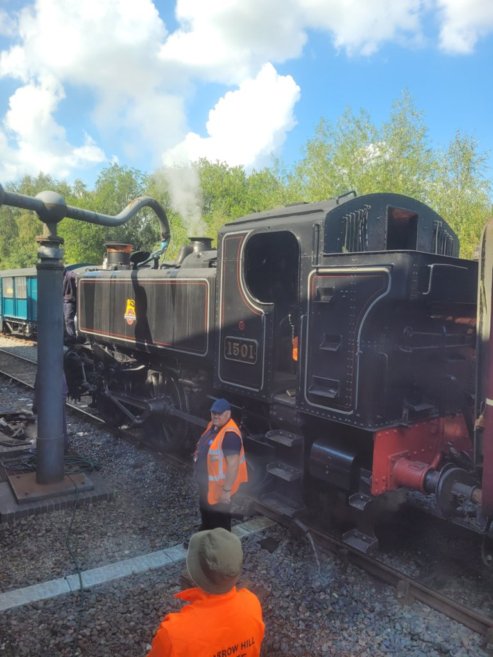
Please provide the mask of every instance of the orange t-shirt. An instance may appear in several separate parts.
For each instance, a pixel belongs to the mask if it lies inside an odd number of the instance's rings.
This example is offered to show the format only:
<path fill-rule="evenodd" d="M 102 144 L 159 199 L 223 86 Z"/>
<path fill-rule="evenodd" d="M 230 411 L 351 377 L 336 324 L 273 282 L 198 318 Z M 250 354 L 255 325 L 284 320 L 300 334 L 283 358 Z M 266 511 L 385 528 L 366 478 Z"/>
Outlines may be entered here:
<path fill-rule="evenodd" d="M 168 614 L 160 625 L 153 640 L 151 650 L 146 657 L 259 657 L 264 633 L 264 626 L 260 602 L 254 594 L 246 589 L 237 590 L 235 586 L 230 592 L 218 595 L 210 594 L 199 588 L 192 588 L 178 593 L 175 597 L 190 603 L 177 612 Z"/>

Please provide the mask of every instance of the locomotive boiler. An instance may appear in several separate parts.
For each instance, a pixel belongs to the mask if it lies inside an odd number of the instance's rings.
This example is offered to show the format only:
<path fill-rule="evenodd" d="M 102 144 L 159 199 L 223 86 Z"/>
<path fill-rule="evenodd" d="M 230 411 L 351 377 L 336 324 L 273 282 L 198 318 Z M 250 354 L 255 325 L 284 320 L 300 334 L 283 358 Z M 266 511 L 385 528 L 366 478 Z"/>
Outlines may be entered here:
<path fill-rule="evenodd" d="M 113 250 L 104 269 L 85 272 L 78 284 L 78 328 L 85 341 L 66 352 L 66 374 L 71 395 L 91 394 L 93 403 L 115 424 L 144 425 L 150 438 L 167 449 L 191 450 L 214 396 L 228 397 L 243 431 L 252 479 L 262 487 L 262 503 L 290 515 L 334 492 L 360 512 L 397 491 L 415 491 L 433 502 L 440 516 L 462 519 L 487 536 L 493 515 L 493 458 L 483 457 L 492 449 L 483 428 L 487 373 L 478 374 L 476 334 L 478 263 L 458 258 L 459 241 L 446 222 L 429 207 L 409 197 L 383 193 L 358 196 L 351 193 L 329 201 L 295 205 L 250 215 L 220 228 L 215 249 L 208 238 L 196 238 L 183 248 L 176 262 L 158 264 L 137 253 Z"/>

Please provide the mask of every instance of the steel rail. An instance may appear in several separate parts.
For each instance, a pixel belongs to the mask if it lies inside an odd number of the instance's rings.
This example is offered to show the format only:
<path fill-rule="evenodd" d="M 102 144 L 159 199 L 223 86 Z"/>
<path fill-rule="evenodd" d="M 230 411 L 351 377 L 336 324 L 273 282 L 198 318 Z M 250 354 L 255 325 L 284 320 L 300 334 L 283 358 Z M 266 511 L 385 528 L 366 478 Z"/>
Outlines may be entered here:
<path fill-rule="evenodd" d="M 27 374 L 29 379 L 35 376 L 36 362 L 2 348 L 0 348 L 0 354 L 5 357 L 14 361 L 18 361 L 22 360 L 23 362 L 27 363 L 26 368 L 29 364 L 33 366 L 33 372 L 22 372 Z M 19 371 L 15 372 L 8 369 L 2 369 L 6 366 L 4 364 L 0 366 L 0 374 L 1 374 L 31 389 L 34 389 L 34 377 L 32 381 L 19 378 Z"/>
<path fill-rule="evenodd" d="M 473 609 L 468 608 L 452 599 L 430 588 L 375 558 L 358 551 L 354 548 L 314 528 L 309 528 L 309 532 L 319 541 L 322 547 L 326 547 L 333 551 L 337 550 L 341 554 L 350 562 L 368 572 L 374 577 L 391 585 L 396 589 L 397 597 L 404 602 L 414 600 L 421 602 L 453 619 L 474 631 L 486 637 L 488 643 L 493 642 L 493 619 Z"/>
<path fill-rule="evenodd" d="M 75 412 L 82 416 L 86 419 L 97 423 L 101 425 L 106 424 L 103 419 L 79 406 L 71 402 L 66 402 L 66 405 L 70 410 Z M 4 366 L 0 366 L 0 375 L 4 376 L 26 387 L 31 390 L 34 390 L 34 381 L 31 382 L 19 377 L 20 374 L 5 370 Z M 3 348 L 0 348 L 0 354 L 8 357 L 14 360 L 20 360 L 33 367 L 32 376 L 34 378 L 37 362 L 31 359 L 9 351 Z"/>
<path fill-rule="evenodd" d="M 489 653 L 493 655 L 493 619 L 473 609 L 467 607 L 444 595 L 424 585 L 411 577 L 371 556 L 356 549 L 336 537 L 326 533 L 318 528 L 281 514 L 265 506 L 261 502 L 255 501 L 254 505 L 256 510 L 297 532 L 308 533 L 320 548 L 329 550 L 337 555 L 368 573 L 373 577 L 395 588 L 398 599 L 404 603 L 416 600 L 458 622 L 475 632 L 485 637 L 485 646 Z"/>
<path fill-rule="evenodd" d="M 147 441 L 139 434 L 139 429 L 133 431 L 125 428 L 111 426 L 101 417 L 92 413 L 77 403 L 66 401 L 66 406 L 69 410 L 85 420 L 97 425 L 104 426 L 107 431 L 110 431 L 120 438 L 126 440 L 135 444 L 137 442 L 157 452 L 159 451 L 154 447 L 150 446 Z M 29 389 L 34 391 L 34 370 L 37 362 L 4 349 L 0 347 L 0 353 L 9 357 L 15 360 L 22 360 L 28 364 L 33 366 L 33 383 L 29 382 L 10 371 L 7 371 L 0 365 L 0 376 L 4 376 Z M 182 468 L 191 468 L 191 462 L 178 455 L 166 453 L 166 459 L 171 462 L 176 466 Z"/>
<path fill-rule="evenodd" d="M 8 356 L 30 363 L 37 365 L 37 361 L 34 360 L 25 356 L 23 356 L 14 352 L 12 352 L 5 348 L 0 348 L 0 353 L 2 353 Z"/>

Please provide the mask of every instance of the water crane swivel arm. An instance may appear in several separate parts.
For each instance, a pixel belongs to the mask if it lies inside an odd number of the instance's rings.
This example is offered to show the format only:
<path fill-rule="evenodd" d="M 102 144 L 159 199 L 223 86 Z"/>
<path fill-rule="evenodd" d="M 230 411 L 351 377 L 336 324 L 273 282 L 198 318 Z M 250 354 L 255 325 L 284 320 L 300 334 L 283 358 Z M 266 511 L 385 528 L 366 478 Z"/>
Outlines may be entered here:
<path fill-rule="evenodd" d="M 58 193 L 51 191 L 44 191 L 33 197 L 5 191 L 0 184 L 0 205 L 7 205 L 35 211 L 52 233 L 52 225 L 55 225 L 65 217 L 72 218 L 80 221 L 113 227 L 122 225 L 134 216 L 144 207 L 149 207 L 154 211 L 158 218 L 161 230 L 161 239 L 164 250 L 170 241 L 170 229 L 168 219 L 164 209 L 153 197 L 140 197 L 135 199 L 130 203 L 118 214 L 114 216 L 69 206 L 65 202 L 64 198 Z"/>

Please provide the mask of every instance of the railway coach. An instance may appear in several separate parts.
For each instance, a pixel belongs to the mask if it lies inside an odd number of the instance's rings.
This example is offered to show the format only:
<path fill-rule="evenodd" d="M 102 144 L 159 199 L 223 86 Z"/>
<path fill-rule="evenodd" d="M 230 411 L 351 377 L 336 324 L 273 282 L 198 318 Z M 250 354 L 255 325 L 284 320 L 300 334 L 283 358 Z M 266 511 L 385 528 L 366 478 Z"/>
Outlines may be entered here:
<path fill-rule="evenodd" d="M 28 338 L 36 338 L 37 332 L 38 308 L 38 288 L 37 271 L 35 267 L 7 270 L 0 271 L 0 332 Z M 84 272 L 93 268 L 93 265 L 81 263 L 79 264 L 72 264 L 65 267 L 65 273 L 74 272 L 76 280 Z"/>
<path fill-rule="evenodd" d="M 17 335 L 30 338 L 36 336 L 38 290 L 37 285 L 37 270 L 33 267 L 29 268 L 5 270 L 0 272 L 0 331 L 7 334 Z"/>

